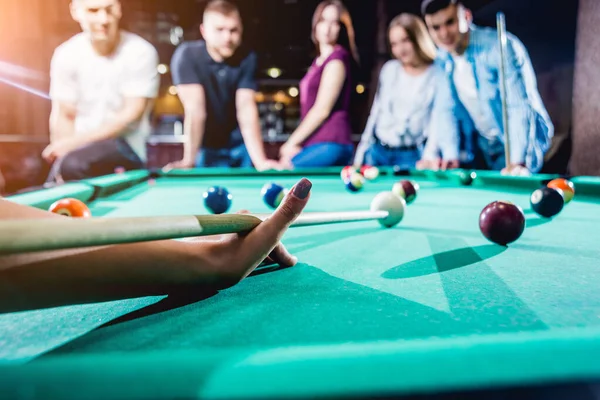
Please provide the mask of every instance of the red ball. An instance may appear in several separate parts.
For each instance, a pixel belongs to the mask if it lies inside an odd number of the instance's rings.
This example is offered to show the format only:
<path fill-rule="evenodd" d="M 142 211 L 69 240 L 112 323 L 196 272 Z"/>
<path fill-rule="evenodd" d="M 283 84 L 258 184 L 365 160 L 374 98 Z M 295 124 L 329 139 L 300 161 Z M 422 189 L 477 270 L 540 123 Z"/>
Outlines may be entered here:
<path fill-rule="evenodd" d="M 482 233 L 487 239 L 494 243 L 504 246 L 517 240 L 523 234 L 525 227 L 525 216 L 521 208 L 509 202 L 503 201 L 496 201 L 489 204 L 482 210 L 479 220 L 479 226 Z"/>
<path fill-rule="evenodd" d="M 66 198 L 57 201 L 50 206 L 49 210 L 50 212 L 69 217 L 78 218 L 90 218 L 92 215 L 89 209 L 84 202 L 74 198 Z"/>

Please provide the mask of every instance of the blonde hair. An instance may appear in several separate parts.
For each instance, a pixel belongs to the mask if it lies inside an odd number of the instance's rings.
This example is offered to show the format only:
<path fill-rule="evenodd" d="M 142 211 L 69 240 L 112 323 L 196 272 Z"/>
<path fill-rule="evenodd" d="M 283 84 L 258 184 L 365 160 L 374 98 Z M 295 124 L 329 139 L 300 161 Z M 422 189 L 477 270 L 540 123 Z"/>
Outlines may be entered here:
<path fill-rule="evenodd" d="M 419 58 L 426 64 L 432 64 L 436 57 L 436 48 L 434 43 L 430 36 L 424 23 L 418 16 L 407 13 L 402 13 L 394 18 L 389 25 L 388 32 L 388 36 L 392 29 L 399 27 L 404 29 L 409 39 L 412 43 Z"/>

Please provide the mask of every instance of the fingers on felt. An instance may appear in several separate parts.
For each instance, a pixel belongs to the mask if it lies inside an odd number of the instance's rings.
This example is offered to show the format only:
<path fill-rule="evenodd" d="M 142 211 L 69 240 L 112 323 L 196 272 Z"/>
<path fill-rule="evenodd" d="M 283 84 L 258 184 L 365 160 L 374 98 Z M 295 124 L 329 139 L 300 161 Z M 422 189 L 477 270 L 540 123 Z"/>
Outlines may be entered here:
<path fill-rule="evenodd" d="M 270 253 L 269 257 L 274 263 L 278 264 L 283 267 L 290 267 L 294 266 L 297 262 L 297 258 L 291 255 L 288 251 L 283 244 L 279 243 L 275 247 L 271 253 Z"/>

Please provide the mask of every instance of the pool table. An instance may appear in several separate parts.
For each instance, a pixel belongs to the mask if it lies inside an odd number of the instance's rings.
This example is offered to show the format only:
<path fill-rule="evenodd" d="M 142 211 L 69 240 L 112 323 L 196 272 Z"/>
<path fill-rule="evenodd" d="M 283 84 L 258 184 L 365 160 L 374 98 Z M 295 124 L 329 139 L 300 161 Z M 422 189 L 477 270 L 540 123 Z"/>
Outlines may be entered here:
<path fill-rule="evenodd" d="M 340 178 L 340 168 L 259 173 L 249 170 L 132 171 L 14 195 L 8 200 L 45 209 L 58 198 L 75 197 L 87 202 L 94 217 L 147 216 L 206 213 L 201 196 L 210 185 L 226 186 L 233 195 L 233 211 L 244 208 L 261 214 L 270 211 L 259 196 L 264 183 L 274 181 L 290 187 L 304 175 L 313 181 L 312 195 L 305 212 L 366 210 L 375 194 L 390 189 L 398 179 L 413 179 L 421 189 L 399 225 L 388 230 L 374 221 L 290 228 L 282 241 L 299 259 L 299 265 L 288 269 L 265 265 L 235 287 L 215 293 L 186 293 L 109 301 L 98 304 L 66 304 L 51 309 L 21 310 L 0 314 L 0 393 L 18 399 L 83 398 L 116 399 L 269 398 L 382 398 L 435 395 L 439 398 L 490 398 L 491 393 L 532 398 L 540 394 L 574 399 L 592 392 L 600 375 L 600 178 L 575 177 L 576 196 L 555 219 L 544 219 L 534 214 L 529 207 L 529 194 L 554 176 L 505 177 L 493 172 L 478 171 L 471 185 L 465 185 L 463 171 L 438 172 L 381 170 L 381 176 L 356 194 L 346 190 Z M 478 216 L 485 205 L 495 200 L 510 200 L 523 208 L 527 227 L 519 240 L 505 247 L 488 242 L 479 231 Z"/>

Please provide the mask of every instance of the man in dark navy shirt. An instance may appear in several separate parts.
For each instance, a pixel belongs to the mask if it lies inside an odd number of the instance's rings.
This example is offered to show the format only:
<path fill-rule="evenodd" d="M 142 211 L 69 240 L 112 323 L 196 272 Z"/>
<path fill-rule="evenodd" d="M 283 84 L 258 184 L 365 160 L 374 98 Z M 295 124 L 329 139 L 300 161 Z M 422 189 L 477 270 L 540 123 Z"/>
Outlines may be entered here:
<path fill-rule="evenodd" d="M 167 166 L 171 168 L 212 167 L 254 167 L 259 170 L 280 169 L 279 163 L 266 157 L 261 133 L 258 110 L 255 100 L 255 94 L 257 87 L 255 76 L 257 64 L 255 53 L 241 48 L 242 24 L 240 13 L 236 6 L 226 0 L 212 0 L 207 4 L 200 29 L 204 40 L 186 42 L 179 46 L 172 59 L 172 75 L 185 111 L 184 133 L 186 138 L 183 159 Z"/>

